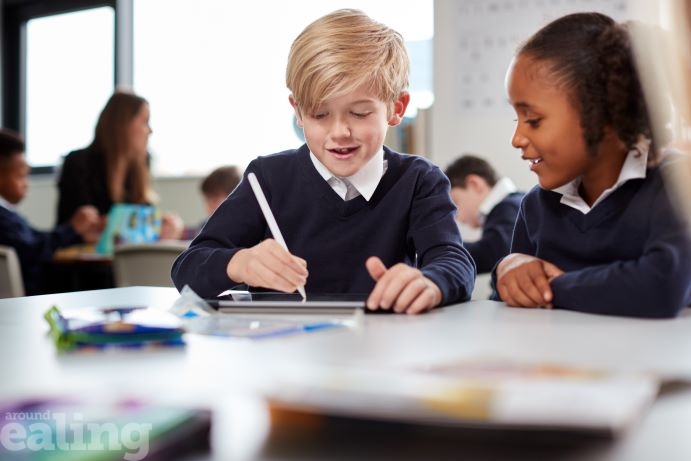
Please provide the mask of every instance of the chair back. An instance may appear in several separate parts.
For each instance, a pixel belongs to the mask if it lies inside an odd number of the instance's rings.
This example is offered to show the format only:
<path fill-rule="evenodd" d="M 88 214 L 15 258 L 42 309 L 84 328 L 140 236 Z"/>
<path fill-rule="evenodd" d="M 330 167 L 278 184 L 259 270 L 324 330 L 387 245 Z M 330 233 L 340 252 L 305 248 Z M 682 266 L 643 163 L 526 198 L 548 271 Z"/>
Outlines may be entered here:
<path fill-rule="evenodd" d="M 113 252 L 113 272 L 116 287 L 137 286 L 163 286 L 170 287 L 174 286 L 170 277 L 171 268 L 174 261 L 187 247 L 190 242 L 184 241 L 161 241 L 159 242 L 116 245 Z"/>
<path fill-rule="evenodd" d="M 0 298 L 20 297 L 25 295 L 24 287 L 20 264 L 16 252 L 13 247 L 4 246 L 0 246 Z"/>

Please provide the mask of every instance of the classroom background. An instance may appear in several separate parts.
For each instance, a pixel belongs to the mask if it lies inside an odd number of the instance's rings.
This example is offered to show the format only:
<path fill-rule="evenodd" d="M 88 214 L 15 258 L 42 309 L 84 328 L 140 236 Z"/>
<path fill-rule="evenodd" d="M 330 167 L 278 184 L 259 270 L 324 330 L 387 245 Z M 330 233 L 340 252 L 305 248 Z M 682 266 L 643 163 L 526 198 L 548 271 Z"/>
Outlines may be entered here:
<path fill-rule="evenodd" d="M 412 62 L 411 103 L 405 122 L 390 133 L 386 143 L 396 149 L 428 157 L 443 168 L 461 153 L 474 153 L 488 159 L 502 175 L 510 177 L 520 189 L 527 190 L 537 182 L 518 152 L 509 145 L 516 118 L 506 99 L 503 79 L 508 64 L 518 43 L 547 21 L 571 11 L 597 10 L 622 21 L 636 15 L 633 0 L 491 0 L 339 1 L 272 3 L 269 15 L 265 3 L 232 4 L 221 0 L 196 0 L 192 9 L 186 0 L 52 1 L 0 0 L 3 28 L 1 100 L 3 125 L 21 131 L 27 138 L 27 159 L 35 168 L 28 196 L 18 209 L 35 227 L 48 229 L 55 224 L 56 172 L 63 154 L 89 143 L 98 111 L 117 85 L 127 85 L 150 102 L 153 132 L 149 145 L 152 158 L 153 186 L 160 198 L 160 208 L 177 212 L 187 225 L 201 221 L 205 212 L 198 186 L 204 175 L 223 163 L 243 167 L 253 158 L 300 145 L 302 141 L 296 129 L 284 79 L 285 62 L 292 38 L 306 23 L 331 10 L 344 7 L 359 8 L 402 33 L 408 44 Z M 24 29 L 17 26 L 25 18 L 31 18 Z"/>

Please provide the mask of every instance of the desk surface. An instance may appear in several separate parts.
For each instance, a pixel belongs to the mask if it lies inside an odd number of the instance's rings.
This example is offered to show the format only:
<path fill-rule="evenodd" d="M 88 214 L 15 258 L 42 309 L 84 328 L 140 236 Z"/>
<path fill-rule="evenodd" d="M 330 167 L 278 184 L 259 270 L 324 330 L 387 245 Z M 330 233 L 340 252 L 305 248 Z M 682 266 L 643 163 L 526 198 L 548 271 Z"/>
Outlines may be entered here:
<path fill-rule="evenodd" d="M 111 352 L 89 355 L 82 354 L 58 356 L 46 334 L 48 329 L 41 316 L 53 303 L 64 308 L 132 304 L 168 308 L 179 296 L 173 288 L 132 287 L 0 300 L 0 346 L 4 353 L 0 395 L 8 398 L 88 393 L 119 394 L 211 405 L 217 413 L 214 422 L 214 455 L 220 459 L 319 459 L 338 450 L 343 458 L 356 459 L 360 456 L 409 459 L 428 457 L 432 449 L 437 459 L 471 456 L 475 459 L 500 459 L 519 450 L 525 459 L 621 460 L 632 461 L 655 459 L 691 460 L 688 428 L 691 423 L 691 387 L 685 384 L 661 395 L 644 419 L 620 439 L 595 445 L 571 446 L 550 446 L 500 438 L 492 440 L 458 432 L 444 440 L 435 435 L 406 433 L 405 441 L 381 428 L 375 434 L 353 431 L 361 450 L 336 438 L 289 447 L 267 435 L 267 408 L 256 395 L 256 388 L 280 368 L 316 365 L 382 367 L 412 367 L 472 358 L 499 358 L 531 363 L 553 363 L 625 371 L 653 371 L 667 377 L 691 381 L 691 308 L 674 320 L 647 320 L 596 316 L 573 312 L 506 308 L 501 302 L 477 301 L 439 309 L 421 316 L 369 315 L 358 329 L 344 329 L 259 341 L 189 335 L 187 348 L 179 350 Z"/>
<path fill-rule="evenodd" d="M 105 255 L 96 253 L 94 244 L 80 244 L 71 246 L 57 249 L 54 254 L 53 259 L 53 263 L 62 264 L 80 263 L 89 262 L 100 262 L 109 264 L 112 263 L 112 255 Z"/>

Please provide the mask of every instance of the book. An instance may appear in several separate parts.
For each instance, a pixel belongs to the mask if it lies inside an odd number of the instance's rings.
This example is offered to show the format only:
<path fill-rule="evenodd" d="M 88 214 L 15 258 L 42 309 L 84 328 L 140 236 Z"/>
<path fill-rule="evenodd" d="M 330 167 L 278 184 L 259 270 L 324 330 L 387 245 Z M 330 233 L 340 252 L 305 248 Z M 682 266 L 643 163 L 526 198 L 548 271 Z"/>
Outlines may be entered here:
<path fill-rule="evenodd" d="M 655 377 L 643 374 L 626 374 L 549 364 L 523 364 L 497 360 L 478 360 L 447 363 L 413 369 L 346 367 L 307 367 L 285 373 L 264 391 L 272 407 L 283 412 L 365 420 L 453 428 L 574 433 L 588 436 L 615 437 L 639 420 L 657 396 L 659 382 Z"/>
<path fill-rule="evenodd" d="M 62 352 L 78 349 L 93 348 L 103 349 L 108 347 L 131 348 L 171 346 L 179 346 L 184 345 L 183 335 L 185 331 L 179 319 L 174 315 L 166 311 L 136 306 L 119 306 L 103 308 L 86 308 L 63 312 L 55 305 L 43 314 L 50 327 L 50 334 L 58 350 Z"/>
<path fill-rule="evenodd" d="M 0 448 L 0 459 L 7 460 L 95 461 L 177 459 L 184 455 L 208 453 L 210 448 L 211 412 L 207 409 L 147 402 L 129 398 L 105 398 L 94 399 L 58 396 L 12 401 L 0 401 L 0 430 L 4 436 Z"/>

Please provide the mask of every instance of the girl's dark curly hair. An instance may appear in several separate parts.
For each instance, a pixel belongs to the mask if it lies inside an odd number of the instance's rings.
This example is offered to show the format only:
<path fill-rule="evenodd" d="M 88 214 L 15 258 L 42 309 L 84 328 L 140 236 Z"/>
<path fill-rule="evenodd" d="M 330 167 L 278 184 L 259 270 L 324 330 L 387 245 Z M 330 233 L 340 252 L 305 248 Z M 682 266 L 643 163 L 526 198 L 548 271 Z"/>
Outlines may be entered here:
<path fill-rule="evenodd" d="M 527 56 L 538 61 L 546 61 L 548 71 L 557 78 L 558 84 L 568 91 L 574 105 L 579 109 L 585 141 L 590 153 L 594 155 L 598 144 L 603 140 L 605 127 L 610 126 L 630 149 L 636 144 L 640 134 L 652 140 L 653 130 L 641 83 L 638 76 L 629 28 L 600 13 L 591 12 L 566 15 L 550 23 L 540 30 L 518 49 L 518 55 Z M 655 160 L 655 149 L 651 148 L 648 159 L 652 164 Z"/>

